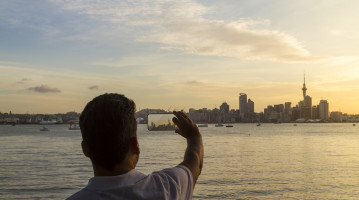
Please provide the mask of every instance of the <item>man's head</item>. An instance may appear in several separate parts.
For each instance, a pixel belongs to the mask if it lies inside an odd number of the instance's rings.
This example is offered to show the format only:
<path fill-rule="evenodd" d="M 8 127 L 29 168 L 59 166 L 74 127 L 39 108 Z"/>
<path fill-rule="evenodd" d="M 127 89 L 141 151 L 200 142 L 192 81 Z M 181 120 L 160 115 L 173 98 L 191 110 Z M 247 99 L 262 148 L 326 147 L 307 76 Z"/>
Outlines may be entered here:
<path fill-rule="evenodd" d="M 135 116 L 135 103 L 123 95 L 117 94 L 108 94 L 106 93 L 95 98 L 87 104 L 80 117 L 80 125 L 83 141 L 83 146 L 84 150 L 93 163 L 102 167 L 110 171 L 114 169 L 116 165 L 122 162 L 125 158 L 129 150 L 134 137 L 136 137 L 137 126 Z"/>

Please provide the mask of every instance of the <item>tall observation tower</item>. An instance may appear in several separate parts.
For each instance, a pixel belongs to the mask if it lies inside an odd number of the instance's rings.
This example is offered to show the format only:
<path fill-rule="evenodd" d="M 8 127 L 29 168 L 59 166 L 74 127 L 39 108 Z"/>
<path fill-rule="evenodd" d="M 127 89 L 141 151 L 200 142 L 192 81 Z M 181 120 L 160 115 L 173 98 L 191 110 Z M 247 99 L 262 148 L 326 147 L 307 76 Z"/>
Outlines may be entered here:
<path fill-rule="evenodd" d="M 303 100 L 305 100 L 306 95 L 306 91 L 307 89 L 305 83 L 305 73 L 304 76 L 304 81 L 302 90 L 303 92 Z"/>

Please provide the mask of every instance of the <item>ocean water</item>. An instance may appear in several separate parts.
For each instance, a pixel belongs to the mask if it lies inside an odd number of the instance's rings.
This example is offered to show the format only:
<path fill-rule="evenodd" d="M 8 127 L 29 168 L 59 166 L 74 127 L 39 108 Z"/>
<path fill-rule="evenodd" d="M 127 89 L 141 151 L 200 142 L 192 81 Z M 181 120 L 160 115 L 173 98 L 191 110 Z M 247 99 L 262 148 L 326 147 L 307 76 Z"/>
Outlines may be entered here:
<path fill-rule="evenodd" d="M 203 170 L 195 188 L 193 199 L 359 199 L 359 127 L 348 124 L 299 124 L 295 126 L 291 124 L 263 124 L 259 127 L 254 124 L 234 124 L 233 128 L 208 126 L 210 127 L 200 128 L 203 138 L 205 153 Z M 49 125 L 50 132 L 39 131 L 42 126 L 38 125 L 25 125 L 11 126 L 1 125 L 0 130 L 0 199 L 64 199 L 84 187 L 93 175 L 90 161 L 82 155 L 80 144 L 81 140 L 80 131 L 69 131 L 67 125 Z M 138 137 L 141 150 L 140 159 L 136 169 L 146 174 L 179 164 L 183 158 L 186 142 L 181 136 L 171 132 L 149 132 L 144 124 L 138 126 Z"/>

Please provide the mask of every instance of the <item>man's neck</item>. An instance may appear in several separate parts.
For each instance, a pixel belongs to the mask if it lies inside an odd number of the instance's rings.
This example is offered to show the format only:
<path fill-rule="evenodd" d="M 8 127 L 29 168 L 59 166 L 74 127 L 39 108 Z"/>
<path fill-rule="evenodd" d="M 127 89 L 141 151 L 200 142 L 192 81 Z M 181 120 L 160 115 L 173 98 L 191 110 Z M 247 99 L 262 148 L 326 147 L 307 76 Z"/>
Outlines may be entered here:
<path fill-rule="evenodd" d="M 94 176 L 115 176 L 119 175 L 124 174 L 130 171 L 135 168 L 115 168 L 114 170 L 110 170 L 100 167 L 93 167 L 94 172 Z"/>
<path fill-rule="evenodd" d="M 134 169 L 137 163 L 138 157 L 137 158 L 127 159 L 126 158 L 123 162 L 116 165 L 113 170 L 110 170 L 103 167 L 95 164 L 96 163 L 92 163 L 94 174 L 94 176 L 115 176 L 119 175 L 124 174 Z"/>

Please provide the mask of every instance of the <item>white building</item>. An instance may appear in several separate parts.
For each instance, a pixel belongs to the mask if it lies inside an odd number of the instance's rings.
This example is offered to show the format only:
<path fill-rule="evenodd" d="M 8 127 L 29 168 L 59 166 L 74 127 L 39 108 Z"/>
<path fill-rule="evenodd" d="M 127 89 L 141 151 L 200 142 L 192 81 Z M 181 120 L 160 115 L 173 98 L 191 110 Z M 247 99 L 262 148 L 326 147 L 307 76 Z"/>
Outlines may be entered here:
<path fill-rule="evenodd" d="M 328 100 L 321 100 L 319 106 L 319 117 L 321 120 L 325 120 L 325 121 L 329 120 L 329 105 L 327 101 Z"/>

